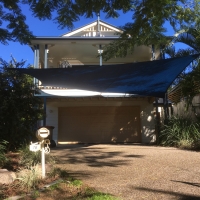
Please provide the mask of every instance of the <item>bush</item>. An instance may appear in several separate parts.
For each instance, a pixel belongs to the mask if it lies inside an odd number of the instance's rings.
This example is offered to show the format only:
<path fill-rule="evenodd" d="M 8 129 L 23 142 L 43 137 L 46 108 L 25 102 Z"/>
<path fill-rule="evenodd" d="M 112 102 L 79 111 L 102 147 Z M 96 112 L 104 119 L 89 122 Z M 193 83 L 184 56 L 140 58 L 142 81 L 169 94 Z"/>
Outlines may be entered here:
<path fill-rule="evenodd" d="M 168 146 L 173 146 L 182 148 L 186 149 L 190 149 L 194 148 L 195 144 L 199 141 L 200 137 L 200 124 L 191 120 L 192 119 L 181 117 L 172 117 L 172 118 L 168 120 L 167 124 L 165 124 L 161 131 L 160 140 L 161 145 Z"/>

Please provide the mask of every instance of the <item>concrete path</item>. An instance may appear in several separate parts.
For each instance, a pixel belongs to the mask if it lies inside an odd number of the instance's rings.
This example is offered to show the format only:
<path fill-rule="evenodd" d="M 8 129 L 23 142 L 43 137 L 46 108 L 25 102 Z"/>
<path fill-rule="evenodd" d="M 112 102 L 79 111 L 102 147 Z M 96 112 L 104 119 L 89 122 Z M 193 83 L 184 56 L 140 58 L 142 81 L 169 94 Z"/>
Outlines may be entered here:
<path fill-rule="evenodd" d="M 112 194 L 124 200 L 166 200 L 170 199 L 179 200 L 200 200 L 200 152 L 196 152 L 181 150 L 174 148 L 157 147 L 151 146 L 127 145 L 62 145 L 64 146 L 59 146 L 51 151 L 51 154 L 55 156 L 59 161 L 59 166 L 66 169 L 70 173 L 77 178 L 83 180 L 86 184 L 99 190 L 100 191 Z"/>

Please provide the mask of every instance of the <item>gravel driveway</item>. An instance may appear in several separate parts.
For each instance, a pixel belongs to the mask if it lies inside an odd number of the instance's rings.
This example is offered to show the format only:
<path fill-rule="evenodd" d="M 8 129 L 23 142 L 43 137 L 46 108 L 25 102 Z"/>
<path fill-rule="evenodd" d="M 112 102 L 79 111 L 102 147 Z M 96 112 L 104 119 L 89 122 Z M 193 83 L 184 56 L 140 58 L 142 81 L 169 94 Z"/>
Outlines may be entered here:
<path fill-rule="evenodd" d="M 80 179 L 90 186 L 95 188 L 100 191 L 114 195 L 124 200 L 141 200 L 145 199 L 150 200 L 166 200 L 170 199 L 191 200 L 200 200 L 200 152 L 196 152 L 181 150 L 174 148 L 157 147 L 153 146 L 127 145 L 62 145 L 52 150 L 51 154 L 55 156 L 59 159 L 60 165 L 75 177 Z"/>

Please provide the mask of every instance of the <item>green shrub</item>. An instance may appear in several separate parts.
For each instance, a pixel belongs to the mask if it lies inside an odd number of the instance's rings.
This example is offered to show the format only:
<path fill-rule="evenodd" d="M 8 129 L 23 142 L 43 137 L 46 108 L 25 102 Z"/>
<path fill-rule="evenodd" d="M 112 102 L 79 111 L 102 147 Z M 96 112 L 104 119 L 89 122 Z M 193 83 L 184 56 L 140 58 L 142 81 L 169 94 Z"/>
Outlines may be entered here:
<path fill-rule="evenodd" d="M 167 124 L 164 125 L 161 131 L 161 134 L 159 140 L 160 140 L 160 144 L 166 146 L 173 146 L 182 148 L 187 149 L 191 149 L 193 148 L 195 143 L 200 140 L 200 124 L 196 122 L 195 122 L 188 118 L 178 117 L 172 117 L 172 118 L 168 120 Z"/>
<path fill-rule="evenodd" d="M 6 148 L 6 146 L 8 142 L 4 140 L 0 142 L 0 167 L 4 166 L 4 165 L 8 160 L 5 154 Z"/>

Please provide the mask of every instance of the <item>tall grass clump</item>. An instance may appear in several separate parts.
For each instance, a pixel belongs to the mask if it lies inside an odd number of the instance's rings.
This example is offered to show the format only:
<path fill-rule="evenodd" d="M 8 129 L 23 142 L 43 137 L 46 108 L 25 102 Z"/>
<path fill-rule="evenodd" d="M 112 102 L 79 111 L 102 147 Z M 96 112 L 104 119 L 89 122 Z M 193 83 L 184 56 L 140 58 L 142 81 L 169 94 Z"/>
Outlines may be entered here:
<path fill-rule="evenodd" d="M 0 168 L 4 166 L 4 165 L 8 160 L 5 154 L 6 148 L 7 142 L 8 144 L 8 142 L 4 140 L 0 142 Z"/>
<path fill-rule="evenodd" d="M 181 148 L 186 149 L 191 149 L 198 148 L 200 147 L 199 143 L 200 137 L 200 123 L 196 122 L 189 118 L 186 118 L 178 116 L 172 116 L 163 127 L 161 131 L 160 140 L 160 144 L 166 146 L 172 146 Z"/>
<path fill-rule="evenodd" d="M 19 185 L 23 190 L 27 190 L 28 193 L 29 191 L 30 193 L 31 189 L 35 189 L 38 185 L 41 179 L 41 169 L 40 169 L 36 166 L 34 166 L 29 169 L 20 171 L 18 174 Z"/>
<path fill-rule="evenodd" d="M 31 167 L 36 165 L 40 163 L 41 161 L 41 154 L 40 156 L 41 152 L 40 151 L 34 152 L 33 152 L 29 150 L 29 146 L 27 145 L 24 146 L 19 150 L 20 154 L 20 165 L 24 167 L 25 168 L 31 168 Z"/>
<path fill-rule="evenodd" d="M 20 161 L 20 165 L 24 167 L 25 168 L 30 168 L 41 163 L 41 151 L 34 152 L 30 151 L 29 146 L 30 145 L 26 145 L 19 150 L 21 156 Z M 45 154 L 45 161 L 47 165 L 47 163 L 51 164 L 55 163 L 55 160 L 53 156 L 50 155 L 52 154 Z"/>

